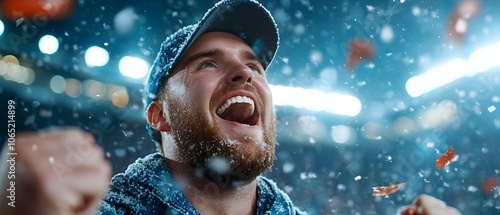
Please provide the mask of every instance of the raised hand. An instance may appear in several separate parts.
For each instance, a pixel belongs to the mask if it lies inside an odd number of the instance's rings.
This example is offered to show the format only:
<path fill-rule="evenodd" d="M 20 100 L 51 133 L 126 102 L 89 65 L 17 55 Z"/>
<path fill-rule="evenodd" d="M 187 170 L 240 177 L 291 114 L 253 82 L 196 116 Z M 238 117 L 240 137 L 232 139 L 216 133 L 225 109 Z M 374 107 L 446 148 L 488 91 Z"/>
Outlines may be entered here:
<path fill-rule="evenodd" d="M 96 144 L 92 135 L 74 128 L 64 128 L 66 129 L 51 130 L 20 134 L 16 138 L 16 163 L 17 169 L 15 178 L 16 195 L 15 208 L 10 206 L 2 200 L 1 211 L 7 211 L 7 214 L 92 214 L 96 210 L 101 199 L 108 189 L 108 185 L 111 175 L 111 168 L 109 164 L 104 158 L 103 150 Z M 5 183 L 2 188 L 4 193 L 7 188 Z M 4 172 L 9 170 L 0 170 Z"/>
<path fill-rule="evenodd" d="M 400 211 L 400 215 L 460 215 L 461 213 L 455 208 L 449 206 L 444 202 L 431 196 L 427 195 L 420 195 L 414 200 L 413 204 L 403 207 Z"/>

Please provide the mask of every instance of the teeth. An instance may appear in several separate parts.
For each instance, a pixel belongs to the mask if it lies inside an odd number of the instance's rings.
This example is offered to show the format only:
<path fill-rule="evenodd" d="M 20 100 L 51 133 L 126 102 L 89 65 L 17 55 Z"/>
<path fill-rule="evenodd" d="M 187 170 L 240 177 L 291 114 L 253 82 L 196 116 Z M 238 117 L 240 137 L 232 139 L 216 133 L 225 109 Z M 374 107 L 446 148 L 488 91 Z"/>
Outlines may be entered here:
<path fill-rule="evenodd" d="M 252 107 L 251 112 L 253 113 L 255 106 L 253 100 L 245 96 L 236 96 L 229 99 L 221 106 L 217 109 L 217 114 L 220 115 L 232 104 L 235 103 L 246 103 L 251 104 Z"/>

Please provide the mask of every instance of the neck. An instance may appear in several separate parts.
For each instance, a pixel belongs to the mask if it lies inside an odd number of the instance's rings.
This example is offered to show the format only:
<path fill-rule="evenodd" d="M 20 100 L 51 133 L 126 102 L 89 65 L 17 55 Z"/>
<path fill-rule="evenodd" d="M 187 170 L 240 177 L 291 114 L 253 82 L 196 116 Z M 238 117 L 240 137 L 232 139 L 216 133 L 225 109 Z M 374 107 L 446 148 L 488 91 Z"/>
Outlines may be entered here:
<path fill-rule="evenodd" d="M 228 180 L 225 184 L 216 183 L 204 174 L 198 172 L 189 165 L 172 160 L 166 158 L 166 163 L 187 199 L 201 214 L 255 214 L 256 212 L 257 190 L 256 181 L 255 179 L 247 183 L 236 185 Z"/>

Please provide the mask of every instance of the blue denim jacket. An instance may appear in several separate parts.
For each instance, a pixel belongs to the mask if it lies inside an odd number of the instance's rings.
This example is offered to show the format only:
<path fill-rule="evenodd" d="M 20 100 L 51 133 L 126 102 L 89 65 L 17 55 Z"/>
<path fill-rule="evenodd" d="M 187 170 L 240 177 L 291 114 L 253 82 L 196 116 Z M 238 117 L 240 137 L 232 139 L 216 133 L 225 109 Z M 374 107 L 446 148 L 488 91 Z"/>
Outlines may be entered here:
<path fill-rule="evenodd" d="M 101 205 L 97 214 L 109 215 L 114 214 L 184 214 L 195 215 L 200 214 L 187 200 L 178 186 L 163 159 L 162 155 L 155 153 L 139 159 L 128 167 L 124 173 L 119 173 L 112 178 L 110 189 Z M 260 175 L 257 180 L 258 191 L 257 210 L 257 214 L 305 214 L 294 206 L 287 194 L 280 190 L 274 182 Z"/>

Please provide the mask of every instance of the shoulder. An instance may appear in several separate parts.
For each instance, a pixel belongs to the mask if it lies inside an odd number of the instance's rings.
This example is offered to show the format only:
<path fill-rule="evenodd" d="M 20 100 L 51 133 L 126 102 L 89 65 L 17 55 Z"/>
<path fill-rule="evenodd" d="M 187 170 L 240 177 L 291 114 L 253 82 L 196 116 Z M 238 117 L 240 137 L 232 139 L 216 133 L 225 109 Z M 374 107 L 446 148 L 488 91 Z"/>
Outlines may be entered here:
<path fill-rule="evenodd" d="M 288 208 L 289 214 L 303 215 L 307 214 L 299 209 L 294 205 L 292 201 L 289 197 L 287 193 L 280 189 L 276 183 L 272 180 L 263 176 L 259 176 L 257 179 L 257 183 L 259 196 L 258 204 L 262 204 L 266 205 L 267 210 L 273 211 L 278 207 L 280 212 L 284 208 Z"/>
<path fill-rule="evenodd" d="M 151 211 L 160 206 L 162 201 L 155 195 L 157 187 L 154 180 L 151 178 L 155 178 L 154 173 L 158 160 L 161 160 L 160 155 L 156 154 L 150 154 L 142 158 L 137 159 L 136 161 L 128 166 L 125 172 L 119 173 L 112 177 L 109 190 L 100 206 L 100 214 L 122 214 L 135 213 L 141 211 Z"/>
<path fill-rule="evenodd" d="M 166 164 L 163 156 L 157 153 L 153 153 L 141 158 L 137 159 L 134 163 L 130 164 L 125 172 L 116 174 L 111 181 L 110 188 L 103 201 L 99 210 L 104 214 L 193 214 L 194 208 L 190 207 L 177 184 Z"/>
<path fill-rule="evenodd" d="M 259 176 L 257 179 L 257 185 L 261 192 L 271 193 L 278 194 L 286 199 L 291 202 L 291 201 L 286 193 L 280 189 L 276 183 L 272 180 L 263 176 Z"/>

